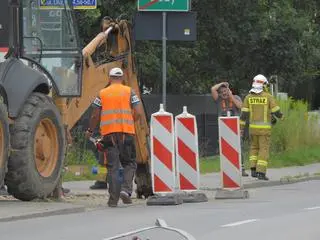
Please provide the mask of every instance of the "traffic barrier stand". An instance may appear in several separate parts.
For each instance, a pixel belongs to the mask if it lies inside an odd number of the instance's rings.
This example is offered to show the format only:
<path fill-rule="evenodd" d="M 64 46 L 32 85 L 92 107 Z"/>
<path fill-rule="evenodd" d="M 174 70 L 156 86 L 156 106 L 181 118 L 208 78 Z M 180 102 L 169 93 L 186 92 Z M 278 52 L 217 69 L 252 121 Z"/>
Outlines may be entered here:
<path fill-rule="evenodd" d="M 154 113 L 151 115 L 150 130 L 151 170 L 152 180 L 152 187 L 154 195 L 149 197 L 147 201 L 147 205 L 175 205 L 182 204 L 183 201 L 180 195 L 176 193 L 175 184 L 176 186 L 175 170 L 174 137 L 174 132 L 173 117 L 172 113 L 166 112 L 163 107 L 163 104 L 160 104 L 160 108 L 159 112 Z"/>
<path fill-rule="evenodd" d="M 183 202 L 187 203 L 202 202 L 207 202 L 208 200 L 207 196 L 203 193 L 199 192 L 200 184 L 199 159 L 198 141 L 198 137 L 197 124 L 195 116 L 187 112 L 187 108 L 185 105 L 181 114 L 175 117 L 175 141 L 176 151 L 177 177 L 178 186 L 182 196 Z"/>
<path fill-rule="evenodd" d="M 226 117 L 219 117 L 219 137 L 220 159 L 220 164 L 221 178 L 222 188 L 217 191 L 215 198 L 218 199 L 240 199 L 249 198 L 249 195 L 248 191 L 243 189 L 242 182 L 241 152 L 240 131 L 239 116 L 228 116 Z"/>

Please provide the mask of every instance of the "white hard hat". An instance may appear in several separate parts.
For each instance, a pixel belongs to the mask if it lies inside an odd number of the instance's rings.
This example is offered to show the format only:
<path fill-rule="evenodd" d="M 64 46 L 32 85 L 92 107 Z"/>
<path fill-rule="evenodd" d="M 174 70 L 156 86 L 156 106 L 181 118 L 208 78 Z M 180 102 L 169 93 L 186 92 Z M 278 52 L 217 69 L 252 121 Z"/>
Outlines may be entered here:
<path fill-rule="evenodd" d="M 123 76 L 123 70 L 122 72 L 121 68 L 115 67 L 117 68 L 112 68 L 109 73 L 109 76 L 114 77 L 119 77 Z"/>

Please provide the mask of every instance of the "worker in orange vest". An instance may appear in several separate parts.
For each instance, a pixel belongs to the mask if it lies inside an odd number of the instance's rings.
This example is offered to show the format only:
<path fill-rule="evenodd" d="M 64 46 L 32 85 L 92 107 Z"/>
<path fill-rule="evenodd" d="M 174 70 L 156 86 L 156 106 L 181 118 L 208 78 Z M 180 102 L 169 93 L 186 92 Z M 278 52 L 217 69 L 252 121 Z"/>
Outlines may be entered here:
<path fill-rule="evenodd" d="M 222 82 L 215 85 L 211 88 L 211 93 L 214 100 L 216 104 L 217 108 L 218 117 L 223 117 L 227 116 L 227 112 L 229 111 L 231 116 L 238 116 L 240 117 L 241 112 L 242 102 L 241 98 L 237 95 L 234 95 L 229 87 L 229 83 L 227 82 Z M 246 173 L 244 163 L 244 157 L 248 140 L 248 129 L 244 129 L 244 134 L 241 134 L 241 154 L 242 175 L 243 177 L 247 177 L 250 176 Z"/>
<path fill-rule="evenodd" d="M 97 125 L 100 119 L 100 134 L 103 136 L 102 143 L 107 153 L 107 164 L 108 172 L 107 174 L 109 197 L 108 203 L 109 207 L 116 207 L 120 197 L 125 205 L 132 203 L 131 196 L 132 192 L 134 175 L 137 167 L 136 161 L 135 142 L 134 144 L 135 130 L 134 121 L 138 121 L 143 113 L 142 105 L 139 98 L 131 88 L 122 84 L 123 78 L 123 71 L 119 68 L 112 68 L 109 73 L 109 77 L 110 85 L 100 91 L 99 96 L 94 100 L 93 105 L 97 107 L 93 110 L 89 125 L 85 135 L 89 138 L 92 134 L 92 131 Z"/>

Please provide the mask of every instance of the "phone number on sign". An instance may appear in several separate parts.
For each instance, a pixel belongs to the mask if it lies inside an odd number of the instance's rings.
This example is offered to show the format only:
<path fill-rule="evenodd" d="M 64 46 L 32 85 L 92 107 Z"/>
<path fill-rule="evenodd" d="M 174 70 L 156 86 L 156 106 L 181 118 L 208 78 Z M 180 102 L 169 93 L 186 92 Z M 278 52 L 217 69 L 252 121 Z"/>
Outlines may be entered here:
<path fill-rule="evenodd" d="M 73 0 L 73 5 L 76 6 L 80 5 L 81 6 L 87 6 L 87 5 L 91 6 L 96 5 L 96 0 Z"/>
<path fill-rule="evenodd" d="M 68 2 L 67 0 L 41 0 L 40 2 L 42 6 L 61 6 Z M 73 7 L 74 6 L 95 6 L 96 4 L 96 0 L 72 0 Z"/>

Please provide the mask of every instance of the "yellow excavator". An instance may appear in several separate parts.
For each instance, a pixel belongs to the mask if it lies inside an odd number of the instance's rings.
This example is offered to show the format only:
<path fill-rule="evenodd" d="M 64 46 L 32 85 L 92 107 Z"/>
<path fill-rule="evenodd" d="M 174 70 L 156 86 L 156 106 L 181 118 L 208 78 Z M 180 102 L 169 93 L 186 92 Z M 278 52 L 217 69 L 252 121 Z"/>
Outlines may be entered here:
<path fill-rule="evenodd" d="M 87 46 L 81 48 L 71 1 L 63 1 L 62 6 L 54 8 L 43 8 L 37 0 L 8 0 L 0 2 L 0 49 L 6 49 L 6 55 L 0 65 L 0 184 L 4 181 L 9 193 L 18 199 L 25 201 L 48 197 L 60 185 L 61 174 L 65 159 L 70 132 L 90 106 L 100 90 L 108 85 L 108 71 L 115 66 L 123 68 L 125 78 L 124 83 L 133 88 L 141 99 L 134 58 L 132 51 L 131 30 L 129 22 L 120 18 L 115 20 L 107 17 L 103 19 L 103 33 L 98 34 Z M 148 146 L 149 126 L 145 115 L 143 121 L 135 124 L 136 129 L 137 169 L 135 179 L 138 197 L 152 195 L 150 171 L 150 159 Z M 93 55 L 98 56 L 94 60 Z"/>

